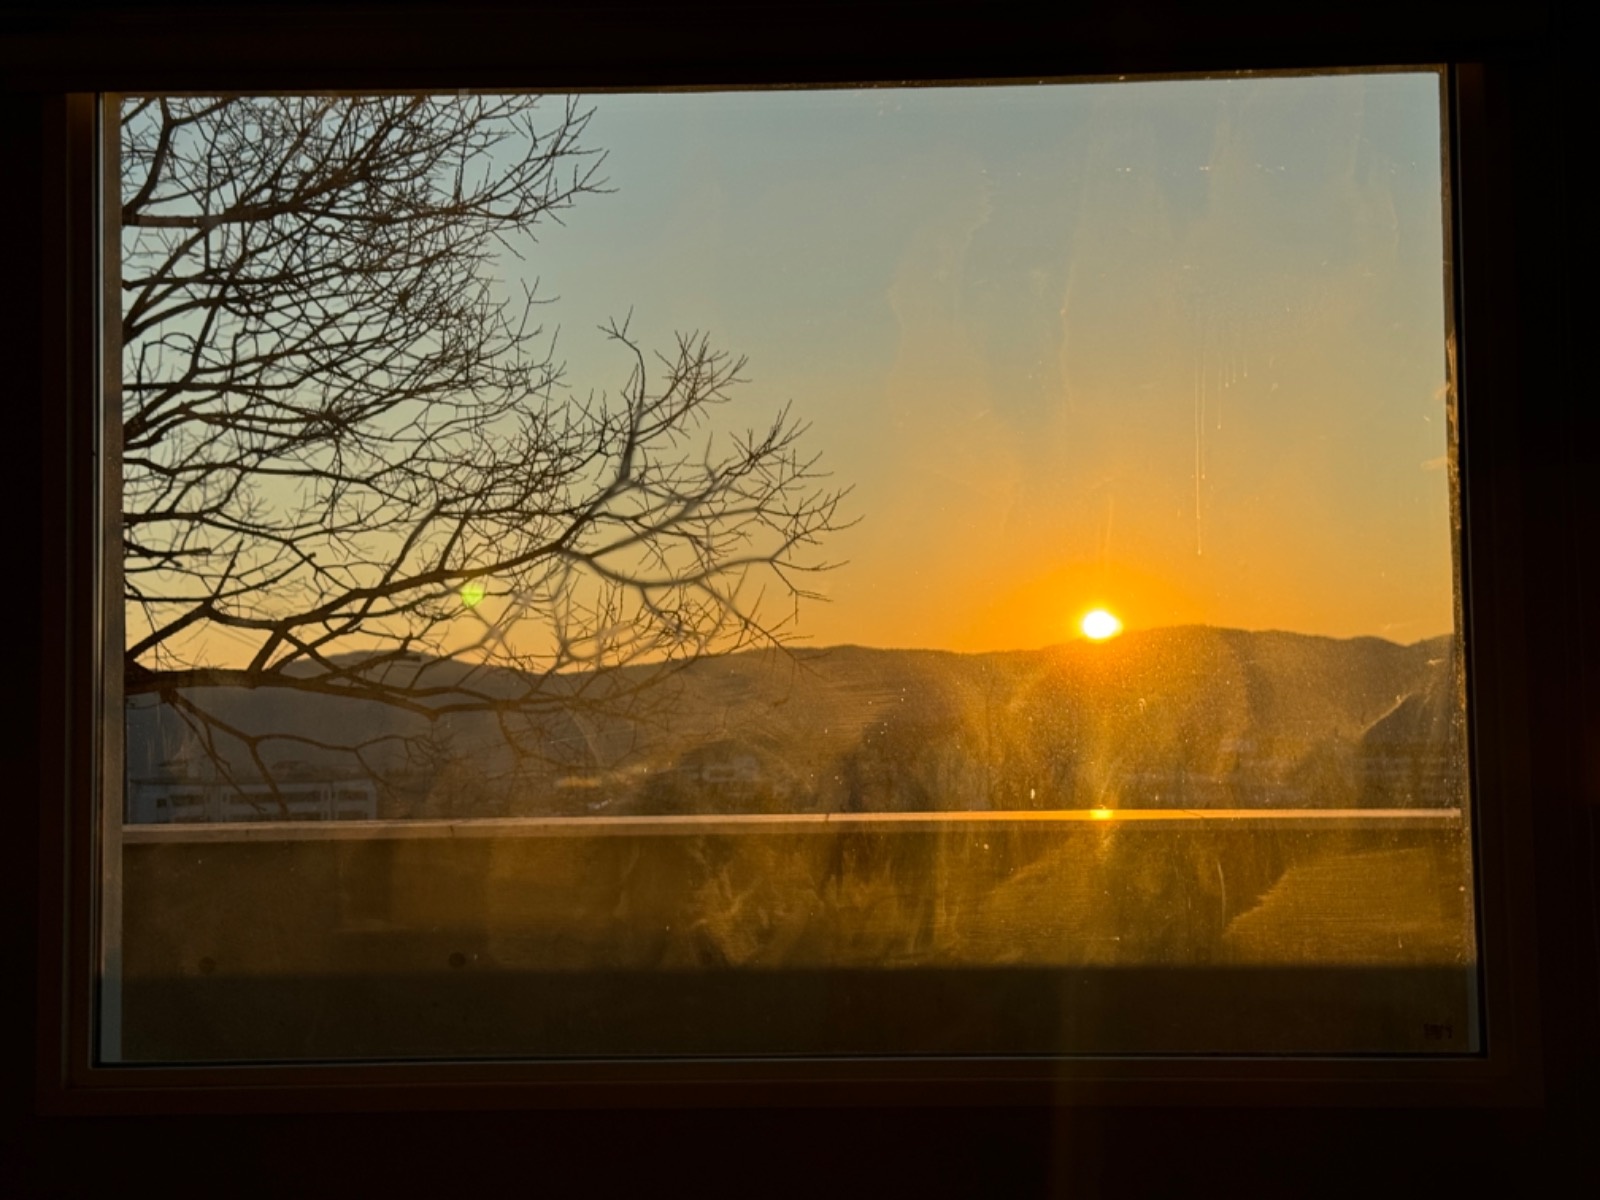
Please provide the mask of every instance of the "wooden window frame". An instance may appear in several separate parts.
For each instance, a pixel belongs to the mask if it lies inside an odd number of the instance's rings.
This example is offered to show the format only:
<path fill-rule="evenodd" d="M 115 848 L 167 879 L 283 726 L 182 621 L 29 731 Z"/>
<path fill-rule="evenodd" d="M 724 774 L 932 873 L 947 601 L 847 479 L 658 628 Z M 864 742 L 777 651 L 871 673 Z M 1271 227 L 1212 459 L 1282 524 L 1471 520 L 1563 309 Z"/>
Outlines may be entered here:
<path fill-rule="evenodd" d="M 320 7 L 313 39 L 289 15 L 239 10 L 197 29 L 155 16 L 104 17 L 20 39 L 36 56 L 8 70 L 8 88 L 35 98 L 43 183 L 39 340 L 41 578 L 61 580 L 65 603 L 43 612 L 40 635 L 39 939 L 38 1099 L 54 1113 L 310 1111 L 657 1105 L 1006 1103 L 1180 1105 L 1535 1104 L 1542 1094 L 1536 919 L 1534 772 L 1527 729 L 1536 681 L 1526 668 L 1527 590 L 1541 568 L 1523 556 L 1520 480 L 1531 467 L 1514 414 L 1529 400 L 1523 373 L 1534 310 L 1514 282 L 1519 242 L 1511 184 L 1496 173 L 1519 127 L 1493 109 L 1500 60 L 1538 39 L 1505 13 L 1482 30 L 1401 24 L 1384 38 L 1328 33 L 1335 5 L 1253 27 L 1225 16 L 1204 35 L 1176 8 L 1163 26 L 1063 14 L 1045 38 L 1005 6 L 982 17 L 965 5 L 901 9 L 907 28 L 850 38 L 849 10 L 824 3 L 763 8 L 702 3 L 665 12 L 610 5 L 586 9 L 452 10 L 448 24 L 425 5 L 385 11 L 383 30 L 371 10 Z M 1448 63 L 1456 325 L 1477 888 L 1487 1043 L 1483 1054 L 1465 1058 L 909 1060 L 385 1064 L 104 1067 L 93 1054 L 102 858 L 99 719 L 102 671 L 100 576 L 102 490 L 95 463 L 107 447 L 98 407 L 107 362 L 98 332 L 117 291 L 101 272 L 103 188 L 97 93 L 151 90 L 281 90 L 494 87 L 581 89 L 1103 76 L 1376 66 Z M 558 48 L 514 58 L 505 29 L 541 34 Z"/>

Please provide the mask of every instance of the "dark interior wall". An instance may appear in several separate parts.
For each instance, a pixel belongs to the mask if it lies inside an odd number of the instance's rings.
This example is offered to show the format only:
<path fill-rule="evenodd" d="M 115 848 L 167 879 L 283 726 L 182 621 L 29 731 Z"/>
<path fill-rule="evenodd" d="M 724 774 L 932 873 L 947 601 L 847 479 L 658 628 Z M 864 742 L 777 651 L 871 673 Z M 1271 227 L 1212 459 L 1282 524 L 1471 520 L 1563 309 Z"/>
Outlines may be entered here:
<path fill-rule="evenodd" d="M 1319 6 L 1297 17 L 1268 6 L 1176 10 L 1141 4 L 1095 19 L 1056 9 L 1056 36 L 1087 30 L 1107 51 L 1156 68 L 1234 45 L 1245 55 L 1293 36 L 1323 61 L 1377 61 L 1408 46 L 1487 57 L 1493 64 L 1485 105 L 1500 148 L 1492 195 L 1511 215 L 1516 237 L 1493 269 L 1517 297 L 1511 327 L 1494 331 L 1516 389 L 1514 478 L 1500 481 L 1493 520 L 1508 523 L 1523 550 L 1514 584 L 1522 599 L 1518 663 L 1528 700 L 1521 718 L 1534 788 L 1531 859 L 1537 903 L 1537 1012 L 1544 1082 L 1541 1102 L 1522 1108 L 869 1108 L 622 1109 L 618 1111 L 71 1117 L 38 1115 L 35 1013 L 41 878 L 40 815 L 53 794 L 41 769 L 33 696 L 50 694 L 32 634 L 40 607 L 63 599 L 41 574 L 40 512 L 53 502 L 40 450 L 41 343 L 50 293 L 41 194 L 43 104 L 36 93 L 49 78 L 86 77 L 132 45 L 180 58 L 179 30 L 205 17 L 198 6 L 168 5 L 147 18 L 173 34 L 139 39 L 137 22 L 106 34 L 92 4 L 4 11 L 0 52 L 5 265 L 4 396 L 14 420 L 6 442 L 11 544 L 26 547 L 11 573 L 16 650 L 4 749 L 11 809 L 0 845 L 8 1004 L 0 1072 L 6 1115 L 0 1187 L 15 1194 L 108 1194 L 133 1186 L 170 1192 L 483 1193 L 493 1189 L 807 1191 L 1007 1195 L 1052 1190 L 1293 1194 L 1360 1187 L 1375 1195 L 1452 1186 L 1539 1194 L 1541 1181 L 1586 1192 L 1580 1178 L 1593 1176 L 1600 1038 L 1596 848 L 1600 841 L 1600 672 L 1595 648 L 1598 412 L 1575 351 L 1586 343 L 1580 305 L 1588 241 L 1575 181 L 1591 137 L 1577 30 L 1566 7 L 1493 5 Z M 870 64 L 912 52 L 928 27 L 904 6 L 814 4 L 783 9 L 786 30 L 823 22 Z M 1014 8 L 926 5 L 945 38 L 964 20 L 999 60 L 1022 38 L 1046 60 L 1051 43 Z M 327 54 L 312 16 L 252 40 L 238 10 L 228 10 L 243 85 L 275 53 Z M 675 24 L 685 63 L 706 48 L 703 3 Z M 725 4 L 718 11 L 748 33 L 779 8 Z M 423 61 L 427 24 L 394 36 L 397 55 Z"/>

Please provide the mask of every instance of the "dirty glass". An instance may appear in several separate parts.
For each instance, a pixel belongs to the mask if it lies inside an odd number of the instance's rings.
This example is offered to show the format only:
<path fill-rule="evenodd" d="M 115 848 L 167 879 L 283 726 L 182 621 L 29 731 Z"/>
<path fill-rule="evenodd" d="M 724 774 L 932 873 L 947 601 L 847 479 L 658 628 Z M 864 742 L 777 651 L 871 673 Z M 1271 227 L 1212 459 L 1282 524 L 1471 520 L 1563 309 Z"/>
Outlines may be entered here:
<path fill-rule="evenodd" d="M 123 372 L 107 406 L 121 550 L 106 623 L 125 650 L 112 682 L 100 1057 L 109 1062 L 716 1055 L 1467 1054 L 1478 1049 L 1440 73 L 1416 71 L 949 87 L 606 95 L 134 96 L 107 102 L 122 198 L 106 243 L 123 305 L 107 334 Z"/>

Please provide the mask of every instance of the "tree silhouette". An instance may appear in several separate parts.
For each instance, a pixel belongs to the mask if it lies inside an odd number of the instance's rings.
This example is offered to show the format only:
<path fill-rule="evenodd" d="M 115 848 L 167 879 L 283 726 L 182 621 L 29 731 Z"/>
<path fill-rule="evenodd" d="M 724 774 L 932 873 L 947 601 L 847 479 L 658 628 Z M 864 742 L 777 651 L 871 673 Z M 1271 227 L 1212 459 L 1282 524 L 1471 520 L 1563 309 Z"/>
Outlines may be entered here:
<path fill-rule="evenodd" d="M 126 696 L 157 698 L 182 718 L 220 770 L 239 749 L 270 784 L 267 744 L 277 739 L 366 758 L 384 737 L 247 729 L 225 718 L 218 689 L 270 689 L 375 702 L 432 721 L 447 713 L 491 713 L 520 752 L 537 755 L 545 718 L 584 705 L 613 712 L 671 667 L 709 653 L 785 640 L 821 539 L 837 526 L 841 491 L 828 485 L 787 406 L 763 423 L 729 435 L 712 418 L 729 405 L 744 363 L 695 334 L 649 355 L 622 320 L 605 328 L 619 355 L 616 387 L 583 392 L 568 385 L 533 289 L 508 298 L 493 268 L 582 198 L 604 190 L 601 154 L 582 145 L 590 114 L 575 103 L 528 96 L 386 96 L 364 97 L 147 97 L 121 104 L 122 510 Z"/>

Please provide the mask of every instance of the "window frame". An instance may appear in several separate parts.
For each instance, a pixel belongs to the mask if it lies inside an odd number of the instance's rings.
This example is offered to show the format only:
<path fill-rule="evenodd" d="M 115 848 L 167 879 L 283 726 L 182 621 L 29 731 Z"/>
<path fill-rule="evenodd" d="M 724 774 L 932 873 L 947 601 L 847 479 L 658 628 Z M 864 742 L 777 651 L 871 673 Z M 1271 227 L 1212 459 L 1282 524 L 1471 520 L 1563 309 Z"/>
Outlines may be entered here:
<path fill-rule="evenodd" d="M 730 17 L 728 8 L 702 3 L 683 21 L 643 15 L 625 28 L 614 59 L 588 49 L 508 75 L 505 54 L 473 42 L 494 14 L 479 14 L 437 41 L 409 32 L 370 36 L 355 13 L 336 12 L 332 34 L 309 50 L 280 17 L 239 61 L 218 69 L 219 46 L 244 44 L 240 28 L 176 35 L 99 20 L 84 40 L 51 45 L 20 82 L 43 94 L 45 174 L 43 396 L 42 578 L 61 577 L 67 602 L 42 618 L 39 1102 L 47 1111 L 73 1113 L 357 1110 L 681 1104 L 996 1103 L 1105 1104 L 1531 1104 L 1541 1092 L 1533 903 L 1532 770 L 1524 725 L 1530 700 L 1523 658 L 1523 563 L 1515 532 L 1516 474 L 1527 465 L 1516 438 L 1516 292 L 1510 277 L 1516 245 L 1504 188 L 1494 176 L 1508 133 L 1488 112 L 1494 67 L 1427 31 L 1383 42 L 1318 38 L 1315 19 L 1279 24 L 1258 40 L 1227 45 L 1227 30 L 1183 45 L 1151 33 L 1118 39 L 1116 21 L 1088 22 L 1084 47 L 1054 57 L 991 17 L 974 40 L 944 10 L 896 50 L 870 37 L 863 49 L 826 44 L 823 31 L 797 32 L 802 10 L 772 9 L 745 31 L 718 30 L 697 46 L 692 35 Z M 103 833 L 96 810 L 101 774 L 116 768 L 95 750 L 104 687 L 100 581 L 103 491 L 93 464 L 114 449 L 97 417 L 98 395 L 121 365 L 99 342 L 100 315 L 119 303 L 115 284 L 101 262 L 103 205 L 116 203 L 114 180 L 101 177 L 96 92 L 151 90 L 486 87 L 501 83 L 566 88 L 1028 78 L 1363 66 L 1448 61 L 1450 207 L 1464 524 L 1461 551 L 1469 674 L 1475 873 L 1487 1044 L 1483 1055 L 1448 1059 L 1223 1059 L 882 1060 L 98 1067 L 93 1051 Z M 570 39 L 595 34 L 606 13 L 523 13 L 512 20 L 554 20 Z M 787 30 L 792 42 L 763 41 Z"/>

